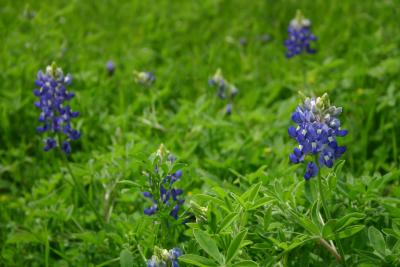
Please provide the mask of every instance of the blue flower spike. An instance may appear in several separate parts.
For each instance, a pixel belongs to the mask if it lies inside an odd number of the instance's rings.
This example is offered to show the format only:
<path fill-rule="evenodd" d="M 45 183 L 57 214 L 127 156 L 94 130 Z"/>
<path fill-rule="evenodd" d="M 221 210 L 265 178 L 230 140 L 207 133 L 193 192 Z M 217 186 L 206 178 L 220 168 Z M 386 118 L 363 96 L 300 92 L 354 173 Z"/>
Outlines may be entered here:
<path fill-rule="evenodd" d="M 228 102 L 225 109 L 225 114 L 229 116 L 232 112 L 232 104 L 233 100 L 238 93 L 239 92 L 238 88 L 234 85 L 229 83 L 222 75 L 221 69 L 217 69 L 216 73 L 211 77 L 208 81 L 209 86 L 214 87 L 217 89 L 217 95 L 221 100 L 225 100 L 225 98 Z"/>
<path fill-rule="evenodd" d="M 343 112 L 341 107 L 330 106 L 329 95 L 325 94 L 321 97 L 306 98 L 303 104 L 299 105 L 291 117 L 293 122 L 297 124 L 297 127 L 290 126 L 288 129 L 289 136 L 297 141 L 298 145 L 289 156 L 290 161 L 295 164 L 303 163 L 307 156 L 311 156 L 311 160 L 307 162 L 306 171 L 303 178 L 307 181 L 318 174 L 320 168 L 325 167 L 332 168 L 335 160 L 340 158 L 346 151 L 346 146 L 339 146 L 336 139 L 347 135 L 348 131 L 341 128 L 341 124 L 338 116 Z"/>
<path fill-rule="evenodd" d="M 152 72 L 145 71 L 141 71 L 141 72 L 134 70 L 136 71 L 133 71 L 134 78 L 136 83 L 140 84 L 144 86 L 149 87 L 156 81 L 156 78 Z"/>
<path fill-rule="evenodd" d="M 110 60 L 106 63 L 105 67 L 107 72 L 109 76 L 112 76 L 114 74 L 115 70 L 116 67 L 114 62 L 111 60 Z"/>
<path fill-rule="evenodd" d="M 315 35 L 311 31 L 311 21 L 305 18 L 302 13 L 298 9 L 296 16 L 290 23 L 288 29 L 288 37 L 284 43 L 287 49 L 286 56 L 287 58 L 291 58 L 295 56 L 304 53 L 313 54 L 317 51 L 311 47 L 311 42 L 315 42 L 317 39 Z"/>
<path fill-rule="evenodd" d="M 168 251 L 168 250 L 160 248 L 156 246 L 154 249 L 154 254 L 147 262 L 147 267 L 167 267 L 165 266 L 179 267 L 179 265 L 178 258 L 183 255 L 181 249 L 175 247 Z"/>
<path fill-rule="evenodd" d="M 71 84 L 72 78 L 70 74 L 64 75 L 62 69 L 57 67 L 57 66 L 54 62 L 52 65 L 47 67 L 45 72 L 39 70 L 35 84 L 37 87 L 33 92 L 38 99 L 34 104 L 36 108 L 40 109 L 40 114 L 38 120 L 42 125 L 37 127 L 36 129 L 38 133 L 47 133 L 47 137 L 44 141 L 44 151 L 49 151 L 59 146 L 65 154 L 71 154 L 71 147 L 70 142 L 80 138 L 80 132 L 72 128 L 70 120 L 79 116 L 79 112 L 70 110 L 71 108 L 68 103 L 75 95 L 67 90 L 67 87 Z M 61 144 L 57 143 L 60 139 Z"/>
<path fill-rule="evenodd" d="M 167 150 L 162 143 L 159 148 L 152 158 L 155 159 L 155 166 L 153 174 L 149 174 L 149 184 L 148 191 L 143 191 L 143 196 L 151 201 L 152 203 L 150 207 L 144 209 L 144 213 L 149 216 L 155 215 L 159 211 L 167 211 L 167 213 L 161 212 L 159 214 L 168 214 L 176 220 L 179 220 L 179 212 L 181 207 L 185 201 L 183 198 L 183 190 L 175 186 L 175 183 L 179 181 L 182 178 L 183 174 L 182 170 L 170 171 L 165 173 L 161 173 L 157 170 L 163 170 L 162 165 L 166 165 L 172 168 L 172 164 L 176 161 L 176 157 Z"/>

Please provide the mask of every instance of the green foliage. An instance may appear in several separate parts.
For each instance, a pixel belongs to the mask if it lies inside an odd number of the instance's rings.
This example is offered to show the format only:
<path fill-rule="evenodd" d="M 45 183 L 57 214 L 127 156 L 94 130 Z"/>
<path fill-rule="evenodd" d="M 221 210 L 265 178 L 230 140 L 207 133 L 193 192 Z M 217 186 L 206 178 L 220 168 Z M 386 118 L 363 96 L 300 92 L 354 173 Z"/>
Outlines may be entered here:
<path fill-rule="evenodd" d="M 156 246 L 181 248 L 184 253 L 179 259 L 180 266 L 340 266 L 334 251 L 340 256 L 339 240 L 348 266 L 400 266 L 400 235 L 399 138 L 400 124 L 399 107 L 400 30 L 398 26 L 399 4 L 395 1 L 246 1 L 236 0 L 176 1 L 0 1 L 0 266 L 145 266 Z M 327 219 L 321 203 L 316 178 L 306 183 L 302 177 L 304 168 L 289 165 L 288 156 L 293 146 L 287 134 L 291 114 L 298 103 L 297 91 L 317 95 L 328 92 L 333 103 L 344 108 L 342 125 L 350 132 L 343 140 L 348 147 L 342 161 L 336 162 L 335 167 L 322 173 L 322 190 L 331 214 Z M 82 138 L 73 144 L 70 168 L 87 197 L 83 197 L 59 155 L 42 151 L 41 137 L 35 133 L 38 111 L 33 107 L 35 74 L 53 61 L 74 76 L 70 89 L 77 94 L 71 108 L 82 112 L 75 125 L 82 131 Z M 149 156 L 164 143 L 178 158 L 177 164 L 162 166 L 163 174 L 181 169 L 184 173 L 179 185 L 184 191 L 185 203 L 181 221 L 163 228 L 160 218 L 143 215 L 143 208 L 150 204 L 141 194 L 148 189 L 147 175 L 155 170 Z M 283 42 L 287 34 L 286 27 L 298 8 L 311 20 L 317 38 L 317 54 L 288 60 L 284 56 Z M 219 101 L 214 88 L 208 87 L 207 81 L 218 68 L 239 90 L 230 117 L 225 114 L 225 102 Z M 153 87 L 144 87 L 134 83 L 133 70 L 153 71 L 157 79 Z M 109 77 L 103 67 L 110 58 L 117 64 L 115 74 Z"/>

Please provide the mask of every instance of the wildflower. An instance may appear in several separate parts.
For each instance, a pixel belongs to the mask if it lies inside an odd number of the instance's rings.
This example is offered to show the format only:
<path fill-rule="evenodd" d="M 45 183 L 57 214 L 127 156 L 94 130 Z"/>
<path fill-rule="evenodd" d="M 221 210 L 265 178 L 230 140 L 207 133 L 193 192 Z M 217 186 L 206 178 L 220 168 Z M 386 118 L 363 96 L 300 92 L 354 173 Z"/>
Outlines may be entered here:
<path fill-rule="evenodd" d="M 231 114 L 232 110 L 232 104 L 230 103 L 228 103 L 226 107 L 226 114 L 229 115 Z"/>
<path fill-rule="evenodd" d="M 232 102 L 234 98 L 238 93 L 238 88 L 232 84 L 226 81 L 222 75 L 221 71 L 219 68 L 214 75 L 213 76 L 213 77 L 208 80 L 209 85 L 217 88 L 217 95 L 220 99 L 224 100 L 228 98 L 228 103 L 226 107 L 226 115 L 230 115 L 232 111 L 232 104 L 229 102 Z"/>
<path fill-rule="evenodd" d="M 169 254 L 168 256 L 171 262 L 172 266 L 173 267 L 179 267 L 178 260 L 179 257 L 183 254 L 181 250 L 178 248 L 174 248 L 170 250 L 169 249 Z"/>
<path fill-rule="evenodd" d="M 59 146 L 64 153 L 69 154 L 71 151 L 70 141 L 76 140 L 80 138 L 80 132 L 71 127 L 71 119 L 78 117 L 79 112 L 71 110 L 70 106 L 65 103 L 74 97 L 74 93 L 67 91 L 67 86 L 71 84 L 72 79 L 70 74 L 64 75 L 62 69 L 57 67 L 54 62 L 51 66 L 47 66 L 45 74 L 40 70 L 37 75 L 37 79 L 34 83 L 39 87 L 34 90 L 34 95 L 39 98 L 39 101 L 35 102 L 36 107 L 41 110 L 38 121 L 42 123 L 42 125 L 37 127 L 37 132 L 42 133 L 48 132 L 49 136 L 45 140 L 44 150 L 47 151 Z M 57 143 L 56 138 L 57 136 L 64 139 L 60 144 Z"/>
<path fill-rule="evenodd" d="M 181 178 L 182 174 L 182 170 L 178 170 L 174 173 L 166 176 L 162 181 L 160 185 L 159 196 L 158 201 L 151 193 L 147 191 L 143 192 L 143 196 L 150 199 L 152 201 L 152 205 L 148 208 L 144 208 L 144 213 L 149 216 L 153 215 L 157 212 L 161 205 L 162 205 L 170 210 L 169 215 L 178 220 L 178 215 L 180 207 L 184 204 L 184 199 L 179 198 L 183 194 L 183 190 L 178 188 L 174 188 L 173 184 Z"/>
<path fill-rule="evenodd" d="M 105 67 L 109 76 L 112 76 L 114 74 L 115 70 L 115 63 L 111 60 L 110 60 L 106 63 Z"/>
<path fill-rule="evenodd" d="M 156 246 L 154 249 L 154 254 L 147 262 L 147 266 L 150 267 L 167 267 L 165 266 L 179 267 L 179 265 L 178 258 L 182 255 L 182 251 L 178 248 L 174 248 L 170 250 L 162 249 Z"/>
<path fill-rule="evenodd" d="M 304 178 L 308 180 L 318 174 L 319 166 L 332 168 L 335 160 L 341 157 L 346 150 L 346 147 L 337 145 L 336 137 L 344 137 L 349 131 L 341 129 L 341 125 L 338 117 L 342 112 L 342 108 L 330 105 L 328 94 L 324 94 L 322 97 L 312 98 L 306 98 L 303 104 L 298 106 L 292 116 L 292 120 L 298 125 L 297 128 L 290 126 L 288 129 L 289 136 L 293 138 L 298 142 L 299 146 L 295 148 L 293 152 L 289 157 L 290 161 L 295 164 L 304 162 L 306 155 L 314 155 L 315 161 L 308 162 L 306 171 Z"/>
<path fill-rule="evenodd" d="M 305 18 L 300 11 L 297 11 L 297 15 L 290 23 L 288 29 L 288 39 L 284 43 L 288 51 L 286 53 L 286 58 L 290 58 L 294 56 L 305 52 L 311 54 L 315 53 L 317 50 L 312 49 L 310 43 L 318 39 L 312 34 L 311 29 L 311 24 L 310 20 Z"/>
<path fill-rule="evenodd" d="M 153 73 L 152 72 L 148 72 L 146 71 L 142 72 L 134 71 L 133 74 L 136 82 L 142 85 L 146 86 L 150 86 L 154 83 L 156 79 Z"/>

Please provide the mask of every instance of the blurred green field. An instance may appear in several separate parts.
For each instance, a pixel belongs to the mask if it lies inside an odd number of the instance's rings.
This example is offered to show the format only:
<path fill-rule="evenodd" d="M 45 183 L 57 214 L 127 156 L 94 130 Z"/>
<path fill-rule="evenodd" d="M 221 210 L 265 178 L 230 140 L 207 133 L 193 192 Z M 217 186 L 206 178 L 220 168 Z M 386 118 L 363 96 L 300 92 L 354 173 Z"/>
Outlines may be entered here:
<path fill-rule="evenodd" d="M 118 181 L 127 180 L 141 184 L 143 168 L 141 163 L 163 143 L 183 164 L 184 175 L 180 183 L 185 192 L 186 209 L 193 210 L 192 202 L 208 208 L 207 219 L 196 226 L 211 234 L 221 251 L 227 250 L 227 244 L 240 229 L 247 229 L 248 244 L 241 249 L 238 259 L 255 261 L 260 266 L 342 266 L 313 240 L 303 240 L 306 231 L 284 214 L 279 203 L 291 206 L 306 218 L 312 205 L 308 198 L 316 195 L 315 184 L 308 188 L 304 186 L 303 167 L 290 164 L 288 158 L 295 144 L 287 134 L 291 114 L 300 101 L 298 91 L 311 95 L 329 94 L 333 104 L 343 107 L 342 124 L 350 132 L 341 142 L 347 146 L 343 165 L 336 169 L 337 183 L 329 184 L 332 191 L 328 194 L 335 219 L 353 213 L 361 213 L 357 223 L 366 227 L 343 240 L 348 266 L 400 266 L 400 191 L 399 187 L 400 79 L 400 5 L 398 1 L 261 1 L 229 0 L 179 1 L 14 1 L 0 0 L 0 266 L 120 266 L 122 250 L 128 249 L 134 266 L 143 266 L 157 244 L 157 226 L 142 212 L 147 203 L 138 190 Z M 37 71 L 54 62 L 74 77 L 70 88 L 76 95 L 70 105 L 82 114 L 74 123 L 83 136 L 72 144 L 72 167 L 92 202 L 101 212 L 106 205 L 105 194 L 111 193 L 112 214 L 104 226 L 97 225 L 95 216 L 73 187 L 57 153 L 43 151 L 42 136 L 36 133 L 38 112 L 34 106 L 35 97 L 32 92 Z M 283 43 L 287 36 L 287 26 L 299 8 L 313 23 L 312 30 L 318 38 L 316 54 L 287 59 Z M 228 214 L 203 195 L 214 196 L 232 204 L 232 210 L 240 209 L 238 201 L 227 192 L 239 195 L 258 184 L 262 187 L 256 195 L 261 199 L 276 196 L 275 201 L 254 209 L 243 209 L 232 224 L 231 232 L 213 233 L 213 223 L 219 225 Z M 225 103 L 216 98 L 216 91 L 206 83 L 219 67 L 224 77 L 240 88 L 230 117 L 225 114 Z M 181 228 L 181 233 L 170 240 L 172 246 L 179 245 L 185 253 L 207 256 L 193 238 L 191 226 Z M 149 88 L 134 83 L 133 70 L 153 72 L 158 80 Z M 116 65 L 115 76 L 107 76 L 105 65 L 110 58 Z M 371 228 L 380 230 L 375 240 Z"/>

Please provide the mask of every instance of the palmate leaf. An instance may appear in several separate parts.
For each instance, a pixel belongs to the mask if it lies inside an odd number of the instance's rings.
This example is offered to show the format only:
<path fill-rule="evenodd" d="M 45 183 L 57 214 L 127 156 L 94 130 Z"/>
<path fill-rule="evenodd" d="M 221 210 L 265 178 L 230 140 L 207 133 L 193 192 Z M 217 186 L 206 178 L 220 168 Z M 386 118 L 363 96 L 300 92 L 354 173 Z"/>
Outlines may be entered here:
<path fill-rule="evenodd" d="M 209 255 L 219 263 L 222 264 L 225 260 L 223 256 L 219 251 L 216 243 L 207 233 L 202 231 L 198 229 L 194 229 L 193 232 L 194 235 L 196 240 L 202 249 Z"/>

